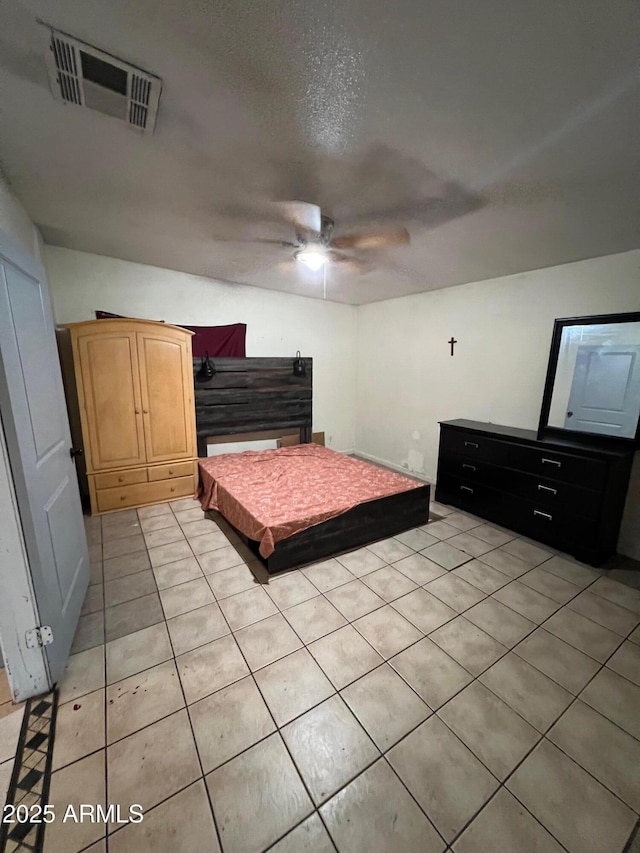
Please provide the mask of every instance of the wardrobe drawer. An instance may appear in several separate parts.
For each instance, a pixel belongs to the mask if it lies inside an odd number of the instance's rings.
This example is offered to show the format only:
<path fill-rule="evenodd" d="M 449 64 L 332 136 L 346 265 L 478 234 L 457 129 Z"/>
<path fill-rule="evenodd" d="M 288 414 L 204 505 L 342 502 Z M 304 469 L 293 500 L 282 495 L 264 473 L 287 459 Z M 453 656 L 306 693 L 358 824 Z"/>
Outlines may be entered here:
<path fill-rule="evenodd" d="M 132 470 L 109 473 L 95 474 L 95 483 L 96 489 L 105 489 L 127 485 L 133 485 L 147 482 L 147 473 L 146 469 L 136 469 Z"/>
<path fill-rule="evenodd" d="M 148 478 L 150 482 L 194 475 L 194 461 L 188 461 L 162 465 L 148 469 Z"/>
<path fill-rule="evenodd" d="M 484 434 L 448 429 L 441 427 L 440 451 L 477 460 L 489 462 L 498 465 L 503 465 L 507 464 L 510 447 L 508 443 L 486 437 Z"/>
<path fill-rule="evenodd" d="M 100 513 L 126 507 L 137 506 L 192 495 L 194 491 L 194 481 L 193 476 L 124 486 L 120 488 L 99 489 L 96 493 L 97 508 Z"/>

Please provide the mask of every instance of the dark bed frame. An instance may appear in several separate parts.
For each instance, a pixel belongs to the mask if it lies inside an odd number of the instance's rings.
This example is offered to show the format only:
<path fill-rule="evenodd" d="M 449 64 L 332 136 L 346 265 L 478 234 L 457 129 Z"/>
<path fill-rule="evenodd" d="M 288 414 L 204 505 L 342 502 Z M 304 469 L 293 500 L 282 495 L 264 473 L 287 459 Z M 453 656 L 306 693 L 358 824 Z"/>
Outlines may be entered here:
<path fill-rule="evenodd" d="M 196 422 L 199 456 L 207 456 L 207 440 L 222 436 L 237 437 L 252 433 L 256 434 L 299 431 L 301 444 L 310 442 L 312 433 L 312 359 L 304 358 L 305 376 L 294 375 L 292 358 L 228 358 L 214 360 L 216 374 L 206 382 L 197 381 L 196 376 L 201 359 L 194 359 Z M 259 543 L 238 533 L 270 574 L 341 553 L 427 523 L 429 516 L 430 486 L 425 484 L 414 489 L 363 503 L 334 518 L 313 526 L 277 543 L 273 554 L 267 560 L 259 554 Z"/>

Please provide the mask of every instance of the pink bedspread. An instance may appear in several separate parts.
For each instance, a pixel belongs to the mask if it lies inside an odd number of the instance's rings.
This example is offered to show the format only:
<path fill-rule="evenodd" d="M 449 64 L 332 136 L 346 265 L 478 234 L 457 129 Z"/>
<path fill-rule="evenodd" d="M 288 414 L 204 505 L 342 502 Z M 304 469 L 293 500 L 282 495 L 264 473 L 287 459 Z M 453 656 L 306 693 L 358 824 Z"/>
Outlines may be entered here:
<path fill-rule="evenodd" d="M 344 513 L 358 504 L 420 487 L 422 483 L 315 444 L 304 444 L 280 449 L 226 454 L 199 460 L 200 482 L 198 497 L 204 510 L 216 509 L 235 527 L 248 537 L 260 542 L 259 553 L 266 558 L 274 552 L 276 543 L 300 531 Z"/>

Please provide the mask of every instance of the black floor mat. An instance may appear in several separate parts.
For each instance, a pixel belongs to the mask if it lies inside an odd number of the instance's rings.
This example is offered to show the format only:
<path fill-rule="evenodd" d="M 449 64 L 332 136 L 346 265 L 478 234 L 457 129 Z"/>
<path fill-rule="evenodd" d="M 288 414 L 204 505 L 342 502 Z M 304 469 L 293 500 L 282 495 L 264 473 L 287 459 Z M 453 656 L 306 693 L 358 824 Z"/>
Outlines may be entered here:
<path fill-rule="evenodd" d="M 58 695 L 55 691 L 47 696 L 27 701 L 17 748 L 13 771 L 6 799 L 3 822 L 0 826 L 0 853 L 42 853 L 46 825 L 43 820 L 42 808 L 48 800 L 58 699 Z M 8 809 L 7 806 L 15 806 L 14 810 Z"/>

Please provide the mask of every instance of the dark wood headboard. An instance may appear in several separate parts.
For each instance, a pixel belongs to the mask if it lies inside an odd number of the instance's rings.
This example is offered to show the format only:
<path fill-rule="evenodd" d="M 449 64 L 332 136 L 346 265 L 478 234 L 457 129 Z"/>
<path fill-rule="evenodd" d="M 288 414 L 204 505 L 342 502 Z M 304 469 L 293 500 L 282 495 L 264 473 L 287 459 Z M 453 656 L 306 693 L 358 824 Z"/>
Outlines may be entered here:
<path fill-rule="evenodd" d="M 207 457 L 207 438 L 222 435 L 238 435 L 249 432 L 300 429 L 300 442 L 310 442 L 312 426 L 312 388 L 313 360 L 305 357 L 306 377 L 295 376 L 293 372 L 293 358 L 211 358 L 217 373 L 209 380 L 203 383 L 195 379 L 201 364 L 201 358 L 193 358 L 195 395 L 196 425 L 199 457 Z"/>

